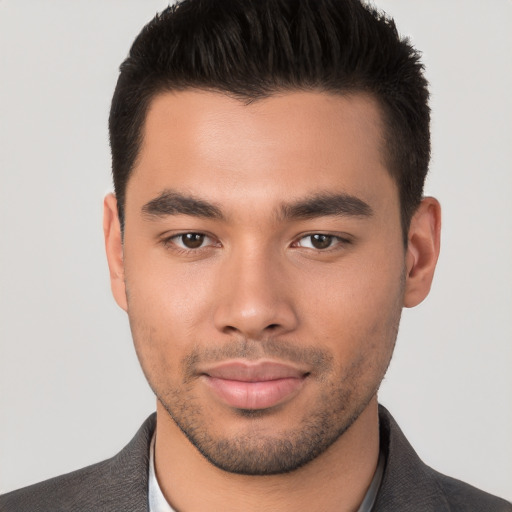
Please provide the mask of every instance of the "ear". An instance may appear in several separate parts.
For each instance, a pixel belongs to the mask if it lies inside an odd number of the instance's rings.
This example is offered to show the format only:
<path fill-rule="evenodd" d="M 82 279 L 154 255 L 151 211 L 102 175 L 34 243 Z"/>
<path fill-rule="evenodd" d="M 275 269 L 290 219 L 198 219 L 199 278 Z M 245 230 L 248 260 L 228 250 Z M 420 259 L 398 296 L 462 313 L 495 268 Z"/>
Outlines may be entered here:
<path fill-rule="evenodd" d="M 124 277 L 124 270 L 123 249 L 120 222 L 119 221 L 116 197 L 112 194 L 108 194 L 104 200 L 104 207 L 103 226 L 106 252 L 110 275 L 111 287 L 113 295 L 117 303 L 123 310 L 127 311 L 126 291 Z"/>
<path fill-rule="evenodd" d="M 408 236 L 408 245 L 406 253 L 406 279 L 404 301 L 404 307 L 414 307 L 423 301 L 429 293 L 440 249 L 441 209 L 439 202 L 434 198 L 428 197 L 423 199 L 411 220 Z"/>

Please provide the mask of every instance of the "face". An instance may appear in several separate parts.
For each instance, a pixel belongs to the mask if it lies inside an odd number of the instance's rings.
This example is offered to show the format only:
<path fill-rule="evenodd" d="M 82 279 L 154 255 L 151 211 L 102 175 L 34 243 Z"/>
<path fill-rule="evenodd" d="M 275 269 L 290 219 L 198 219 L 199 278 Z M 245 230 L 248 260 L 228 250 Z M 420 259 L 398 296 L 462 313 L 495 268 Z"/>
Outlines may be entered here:
<path fill-rule="evenodd" d="M 120 305 L 127 310 L 138 357 L 152 389 L 174 422 L 207 459 L 226 471 L 248 474 L 270 474 L 290 471 L 310 461 L 332 445 L 360 415 L 374 397 L 391 358 L 404 298 L 406 259 L 402 238 L 397 187 L 385 168 L 382 147 L 383 135 L 378 107 L 372 99 L 361 95 L 339 96 L 310 92 L 295 92 L 272 96 L 247 105 L 219 93 L 189 91 L 162 94 L 153 100 L 147 116 L 142 147 L 126 193 L 122 281 L 114 293 Z"/>

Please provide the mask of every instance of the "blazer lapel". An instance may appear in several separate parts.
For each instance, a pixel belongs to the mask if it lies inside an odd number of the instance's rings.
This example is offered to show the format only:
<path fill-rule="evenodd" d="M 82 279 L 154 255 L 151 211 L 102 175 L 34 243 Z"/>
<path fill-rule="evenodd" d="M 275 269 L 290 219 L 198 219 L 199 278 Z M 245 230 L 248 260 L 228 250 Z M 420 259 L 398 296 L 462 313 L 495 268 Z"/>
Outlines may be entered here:
<path fill-rule="evenodd" d="M 145 421 L 129 444 L 120 452 L 110 460 L 105 472 L 105 479 L 103 483 L 105 495 L 108 499 L 105 505 L 105 511 L 148 512 L 148 479 L 150 442 L 156 425 L 156 414 L 154 413 Z"/>
<path fill-rule="evenodd" d="M 422 462 L 409 443 L 391 415 L 383 406 L 379 405 L 380 433 L 381 448 L 386 456 L 386 466 L 381 486 L 373 511 L 378 512 L 395 512 L 399 510 L 420 510 L 424 512 L 447 512 L 451 509 L 443 493 L 438 484 L 432 470 Z"/>

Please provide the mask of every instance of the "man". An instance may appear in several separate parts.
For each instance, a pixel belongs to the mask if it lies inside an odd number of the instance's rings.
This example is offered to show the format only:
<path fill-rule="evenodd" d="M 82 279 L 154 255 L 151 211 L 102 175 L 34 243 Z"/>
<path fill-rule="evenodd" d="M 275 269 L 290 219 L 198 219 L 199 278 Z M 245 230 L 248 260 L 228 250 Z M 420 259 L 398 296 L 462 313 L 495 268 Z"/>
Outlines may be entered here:
<path fill-rule="evenodd" d="M 392 23 L 354 1 L 260 2 L 190 1 L 165 11 L 141 32 L 122 68 L 111 109 L 110 128 L 116 195 L 106 197 L 104 228 L 114 298 L 128 313 L 137 354 L 145 374 L 158 399 L 156 418 L 149 418 L 129 446 L 110 461 L 4 496 L 0 504 L 8 510 L 147 510 L 216 510 L 512 510 L 509 504 L 423 466 L 385 408 L 378 409 L 376 393 L 391 358 L 402 308 L 416 306 L 428 294 L 439 251 L 440 209 L 436 199 L 421 197 L 429 160 L 428 95 L 417 53 L 404 41 L 400 41 Z"/>

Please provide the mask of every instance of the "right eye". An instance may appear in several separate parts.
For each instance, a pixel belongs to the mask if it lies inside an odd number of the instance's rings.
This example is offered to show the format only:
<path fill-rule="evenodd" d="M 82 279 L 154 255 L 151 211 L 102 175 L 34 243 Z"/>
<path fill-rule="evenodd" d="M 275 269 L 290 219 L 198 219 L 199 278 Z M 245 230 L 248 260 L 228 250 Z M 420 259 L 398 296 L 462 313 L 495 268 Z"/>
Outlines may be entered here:
<path fill-rule="evenodd" d="M 172 236 L 166 239 L 167 244 L 171 243 L 177 246 L 178 248 L 186 250 L 196 250 L 205 247 L 209 246 L 214 245 L 214 241 L 210 237 L 203 233 L 192 232 L 188 232 Z"/>

